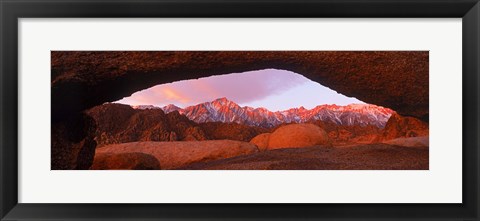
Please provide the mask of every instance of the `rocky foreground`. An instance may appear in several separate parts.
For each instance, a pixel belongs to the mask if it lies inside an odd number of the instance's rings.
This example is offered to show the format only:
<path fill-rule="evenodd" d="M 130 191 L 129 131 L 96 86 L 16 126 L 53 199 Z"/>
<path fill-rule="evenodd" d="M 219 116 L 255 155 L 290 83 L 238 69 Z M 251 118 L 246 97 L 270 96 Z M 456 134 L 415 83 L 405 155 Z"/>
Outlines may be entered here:
<path fill-rule="evenodd" d="M 96 156 L 93 164 L 93 168 L 102 169 L 99 164 L 102 161 L 96 160 L 100 157 L 111 158 L 112 154 L 126 154 L 139 153 L 154 157 L 159 162 L 160 168 L 152 168 L 155 169 L 172 169 L 181 167 L 198 162 L 205 162 L 213 160 L 230 158 L 233 157 L 258 152 L 258 149 L 255 145 L 245 142 L 226 140 L 216 140 L 212 141 L 191 141 L 169 142 L 136 142 L 110 145 L 99 148 L 96 151 Z M 139 162 L 134 162 L 126 168 L 116 168 L 113 166 L 108 166 L 104 169 L 132 169 L 136 167 L 141 167 L 142 163 L 140 159 Z M 131 161 L 128 159 L 118 159 L 114 161 Z"/>
<path fill-rule="evenodd" d="M 361 169 L 370 170 L 411 170 L 428 169 L 429 137 L 428 124 L 416 118 L 403 116 L 393 113 L 382 129 L 373 125 L 343 125 L 328 121 L 317 120 L 306 123 L 284 123 L 272 128 L 264 128 L 229 122 L 213 122 L 197 123 L 176 111 L 166 113 L 161 109 L 134 109 L 130 106 L 118 104 L 105 104 L 86 111 L 96 123 L 95 140 L 97 144 L 93 164 L 90 169 L 98 170 L 121 169 L 136 169 L 169 170 L 182 169 L 251 170 L 357 170 Z"/>
<path fill-rule="evenodd" d="M 160 142 L 140 142 L 110 145 L 98 149 L 92 169 L 146 169 L 189 170 L 429 170 L 429 148 L 424 146 L 408 147 L 381 143 L 340 147 L 330 147 L 319 145 L 310 147 L 277 149 L 265 151 L 261 151 L 250 143 L 226 140 L 224 141 Z"/>
<path fill-rule="evenodd" d="M 406 124 L 411 125 L 405 133 L 396 132 L 402 136 L 385 140 L 392 133 L 384 133 L 377 137 L 375 143 L 367 144 L 332 145 L 332 140 L 326 131 L 316 124 L 291 124 L 283 126 L 270 133 L 263 133 L 253 138 L 250 142 L 227 140 L 181 141 L 159 142 L 152 141 L 112 144 L 97 148 L 94 161 L 91 169 L 156 169 L 205 170 L 424 170 L 429 169 L 429 140 L 428 136 L 411 137 L 412 134 L 429 134 L 422 130 L 414 130 L 411 120 L 399 117 L 394 120 L 403 124 L 390 124 L 390 127 Z"/>
<path fill-rule="evenodd" d="M 340 148 L 342 147 L 330 147 L 316 146 L 305 148 L 295 148 L 279 149 L 262 152 L 225 159 L 191 164 L 177 169 L 190 170 L 429 170 L 429 152 L 428 147 L 415 148 L 398 146 L 378 143 L 380 144 L 374 144 L 362 145 Z"/>

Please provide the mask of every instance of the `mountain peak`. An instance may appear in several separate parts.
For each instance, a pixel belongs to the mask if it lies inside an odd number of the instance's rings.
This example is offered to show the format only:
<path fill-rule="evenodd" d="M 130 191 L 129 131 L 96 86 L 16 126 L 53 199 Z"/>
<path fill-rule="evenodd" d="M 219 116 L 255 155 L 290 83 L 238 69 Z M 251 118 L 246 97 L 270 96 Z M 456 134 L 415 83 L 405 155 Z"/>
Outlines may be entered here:
<path fill-rule="evenodd" d="M 223 98 L 218 98 L 211 102 L 209 103 L 224 105 L 230 104 L 232 103 L 236 104 L 235 102 L 231 101 L 227 98 L 225 97 L 221 97 Z"/>
<path fill-rule="evenodd" d="M 224 102 L 228 102 L 231 101 L 227 99 L 229 98 L 223 97 L 219 98 L 218 98 L 213 101 L 217 101 Z"/>
<path fill-rule="evenodd" d="M 175 111 L 179 111 L 183 110 L 179 107 L 173 104 L 170 104 L 165 106 L 161 109 L 166 113 L 169 113 Z"/>
<path fill-rule="evenodd" d="M 179 108 L 179 107 L 173 104 L 169 104 L 164 107 L 168 108 Z"/>
<path fill-rule="evenodd" d="M 144 110 L 149 109 L 159 109 L 159 107 L 152 105 L 132 105 L 131 107 L 135 109 L 140 109 Z"/>

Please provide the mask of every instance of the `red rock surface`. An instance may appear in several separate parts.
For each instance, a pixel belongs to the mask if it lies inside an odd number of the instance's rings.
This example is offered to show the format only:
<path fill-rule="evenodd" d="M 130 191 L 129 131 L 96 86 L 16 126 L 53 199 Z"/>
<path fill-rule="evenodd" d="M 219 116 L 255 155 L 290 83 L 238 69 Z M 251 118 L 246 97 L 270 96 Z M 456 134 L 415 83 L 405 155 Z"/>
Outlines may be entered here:
<path fill-rule="evenodd" d="M 177 112 L 172 112 L 165 115 L 161 109 L 145 109 L 147 110 L 134 109 L 128 105 L 116 104 L 105 104 L 92 108 L 86 112 L 95 120 L 97 127 L 95 134 L 95 139 L 99 147 L 110 144 L 140 141 L 169 141 L 192 140 L 206 140 L 208 137 L 198 125 Z"/>
<path fill-rule="evenodd" d="M 280 127 L 273 131 L 269 137 L 268 145 L 267 149 L 269 150 L 273 149 L 288 148 L 295 148 L 308 147 L 317 145 L 321 145 L 330 146 L 331 142 L 329 138 L 327 133 L 321 128 L 313 124 L 291 124 L 284 126 Z"/>
<path fill-rule="evenodd" d="M 135 109 L 127 105 L 111 103 L 97 106 L 85 112 L 95 120 L 97 127 L 95 133 L 95 139 L 99 147 L 110 144 L 141 141 L 187 141 L 210 140 L 221 140 L 226 139 L 230 140 L 247 141 L 260 133 L 268 131 L 267 129 L 248 126 L 235 123 L 231 123 L 211 122 L 198 124 L 192 121 L 175 111 L 165 115 L 161 109 Z"/>
<path fill-rule="evenodd" d="M 148 154 L 132 152 L 133 153 L 117 153 L 119 154 L 111 153 L 96 153 L 93 164 L 91 170 L 160 170 L 160 165 L 157 159 L 151 155 Z"/>
<path fill-rule="evenodd" d="M 253 138 L 250 142 L 251 143 L 255 145 L 260 149 L 258 150 L 263 150 L 261 151 L 268 149 L 268 146 L 271 133 L 262 133 Z"/>
<path fill-rule="evenodd" d="M 393 114 L 388 121 L 383 131 L 383 132 L 379 138 L 380 141 L 384 141 L 404 137 L 414 137 L 429 136 L 429 124 L 418 119 L 411 117 L 407 117 L 401 116 L 397 114 Z"/>
<path fill-rule="evenodd" d="M 429 148 L 413 148 L 384 144 L 369 144 L 367 145 L 359 145 L 342 148 L 328 148 L 319 146 L 304 148 L 293 148 L 270 150 L 232 158 L 205 162 L 194 163 L 177 169 L 194 170 L 429 170 Z"/>
<path fill-rule="evenodd" d="M 339 125 L 331 122 L 315 121 L 312 123 L 318 126 L 326 131 L 331 142 L 333 146 L 338 146 L 358 144 L 368 144 L 376 142 L 380 133 L 382 133 L 382 129 L 372 125 L 366 126 L 352 125 L 354 126 L 346 125 Z M 263 133 L 265 134 L 260 134 L 253 138 L 250 142 L 258 146 L 261 151 L 267 148 L 269 139 L 271 133 Z M 272 132 L 276 129 L 289 124 L 283 124 L 271 130 Z"/>
<path fill-rule="evenodd" d="M 313 124 L 317 125 L 326 131 L 332 142 L 334 146 L 353 144 L 365 144 L 374 142 L 383 129 L 370 125 L 365 126 L 355 125 L 339 125 L 329 122 L 318 121 L 314 121 Z"/>
<path fill-rule="evenodd" d="M 244 125 L 235 123 L 208 122 L 199 124 L 199 127 L 207 134 L 210 139 L 217 140 L 221 140 L 225 139 L 232 140 L 244 141 L 248 142 L 254 137 L 261 133 L 271 131 L 268 129 Z"/>
<path fill-rule="evenodd" d="M 399 146 L 406 147 L 417 147 L 428 148 L 429 146 L 429 136 L 423 136 L 419 137 L 410 137 L 398 138 L 390 140 L 384 141 L 383 143 Z"/>
<path fill-rule="evenodd" d="M 96 154 L 112 153 L 116 154 L 138 152 L 148 154 L 154 156 L 160 163 L 161 169 L 173 169 L 197 162 L 207 162 L 212 160 L 223 159 L 258 152 L 258 148 L 254 145 L 246 142 L 223 140 L 215 140 L 213 141 L 193 141 L 171 142 L 137 142 L 117 144 L 108 145 L 97 149 Z"/>

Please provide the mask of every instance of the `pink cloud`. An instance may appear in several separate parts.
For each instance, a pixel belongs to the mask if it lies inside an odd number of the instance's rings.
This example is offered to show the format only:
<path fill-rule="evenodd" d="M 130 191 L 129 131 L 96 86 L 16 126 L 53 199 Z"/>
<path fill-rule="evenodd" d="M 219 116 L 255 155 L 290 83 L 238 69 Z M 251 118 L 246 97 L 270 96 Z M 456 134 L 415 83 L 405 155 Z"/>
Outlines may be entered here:
<path fill-rule="evenodd" d="M 148 104 L 159 106 L 163 106 L 169 104 L 174 104 L 183 107 L 213 100 L 221 97 L 225 97 L 240 104 L 258 101 L 270 96 L 279 94 L 289 89 L 306 83 L 311 81 L 300 75 L 289 71 L 270 69 L 209 77 L 192 80 L 181 81 L 168 84 L 158 85 L 148 89 L 134 93 L 129 97 L 123 99 L 117 102 L 133 105 Z"/>

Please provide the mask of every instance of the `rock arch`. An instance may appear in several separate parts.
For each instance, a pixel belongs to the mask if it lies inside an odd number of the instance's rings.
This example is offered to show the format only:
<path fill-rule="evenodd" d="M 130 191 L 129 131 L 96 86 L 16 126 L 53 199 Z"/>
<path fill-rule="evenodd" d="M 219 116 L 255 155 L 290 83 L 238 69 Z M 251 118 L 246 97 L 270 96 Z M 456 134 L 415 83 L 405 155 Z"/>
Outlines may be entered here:
<path fill-rule="evenodd" d="M 51 51 L 52 125 L 84 124 L 77 122 L 82 121 L 81 112 L 102 103 L 118 100 L 135 92 L 158 84 L 223 74 L 271 68 L 289 70 L 303 75 L 308 78 L 347 96 L 355 97 L 366 102 L 390 108 L 402 115 L 416 117 L 428 122 L 429 104 L 428 88 L 429 74 L 429 51 L 254 51 L 159 51 L 153 52 L 117 51 L 111 52 L 93 51 Z M 68 148 L 55 151 L 58 146 L 52 146 L 52 159 L 58 159 L 59 163 L 52 162 L 52 168 L 85 168 L 93 158 L 91 145 L 74 151 L 78 154 L 81 153 L 84 160 L 74 156 L 54 156 L 54 153 L 68 152 Z M 65 134 L 54 131 L 52 126 L 52 142 Z M 80 141 L 79 137 L 88 137 L 88 133 L 75 133 L 75 142 Z M 67 158 L 75 160 L 69 163 L 59 162 Z"/>

